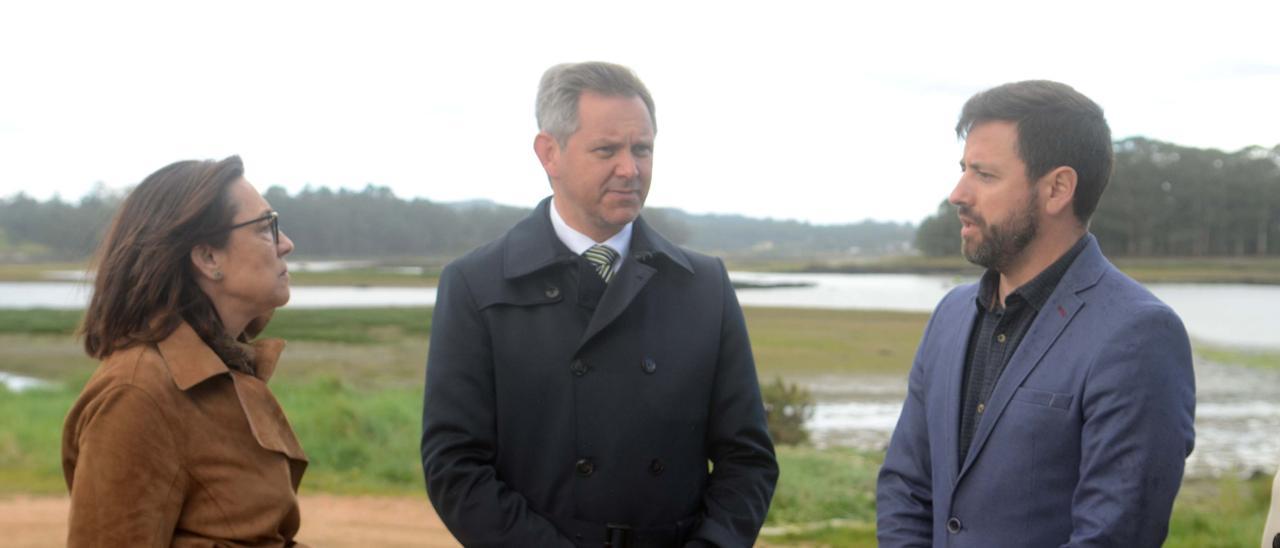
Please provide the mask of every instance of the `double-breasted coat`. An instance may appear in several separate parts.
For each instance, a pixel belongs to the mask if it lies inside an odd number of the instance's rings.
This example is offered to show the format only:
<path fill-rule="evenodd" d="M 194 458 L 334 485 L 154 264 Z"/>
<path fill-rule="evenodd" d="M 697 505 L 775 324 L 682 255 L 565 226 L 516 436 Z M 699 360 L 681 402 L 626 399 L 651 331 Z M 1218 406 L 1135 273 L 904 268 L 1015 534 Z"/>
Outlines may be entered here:
<path fill-rule="evenodd" d="M 629 256 L 606 287 L 586 263 L 560 243 L 548 218 L 549 198 L 505 235 L 448 265 L 441 274 L 428 357 L 421 452 L 429 497 L 450 531 L 467 546 L 598 546 L 619 530 L 633 530 L 637 544 L 663 545 L 704 542 L 721 546 L 750 546 L 764 519 L 778 474 L 743 316 L 722 262 L 672 245 L 640 219 L 635 220 Z"/>

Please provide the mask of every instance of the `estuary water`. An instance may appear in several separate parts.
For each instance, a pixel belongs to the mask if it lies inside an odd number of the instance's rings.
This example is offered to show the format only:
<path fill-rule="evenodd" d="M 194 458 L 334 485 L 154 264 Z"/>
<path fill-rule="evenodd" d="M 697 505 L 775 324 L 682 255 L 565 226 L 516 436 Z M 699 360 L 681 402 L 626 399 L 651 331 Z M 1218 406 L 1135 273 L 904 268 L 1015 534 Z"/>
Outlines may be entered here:
<path fill-rule="evenodd" d="M 1280 458 L 1280 372 L 1201 361 L 1196 364 L 1197 388 L 1196 449 L 1188 461 L 1189 475 L 1253 472 L 1273 473 Z M 972 280 L 946 276 L 899 274 L 808 274 L 732 272 L 733 280 L 751 286 L 781 286 L 738 289 L 738 298 L 744 306 L 890 310 L 928 312 L 955 286 Z M 1153 284 L 1146 286 L 1179 313 L 1195 343 L 1238 349 L 1280 350 L 1280 286 L 1228 284 Z M 861 375 L 796 379 L 814 392 L 818 404 L 809 423 L 816 445 L 884 449 L 897 419 L 906 390 L 905 376 Z M 431 306 L 435 299 L 435 288 L 349 287 L 298 286 L 292 289 L 291 308 Z M 83 308 L 88 300 L 88 286 L 82 281 L 0 283 L 0 309 L 44 308 L 67 309 Z M 37 381 L 0 372 L 0 382 L 14 390 L 38 387 Z"/>

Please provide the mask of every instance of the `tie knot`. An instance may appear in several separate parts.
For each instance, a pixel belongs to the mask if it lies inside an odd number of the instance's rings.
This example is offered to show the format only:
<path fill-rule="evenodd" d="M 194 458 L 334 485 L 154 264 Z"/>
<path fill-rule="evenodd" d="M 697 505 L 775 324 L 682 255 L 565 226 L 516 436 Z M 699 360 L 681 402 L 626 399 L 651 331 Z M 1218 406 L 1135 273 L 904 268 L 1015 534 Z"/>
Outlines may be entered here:
<path fill-rule="evenodd" d="M 602 244 L 598 244 L 593 246 L 583 253 L 583 257 L 594 266 L 597 272 L 606 283 L 610 281 L 613 274 L 613 265 L 619 257 L 618 252 L 608 246 Z"/>

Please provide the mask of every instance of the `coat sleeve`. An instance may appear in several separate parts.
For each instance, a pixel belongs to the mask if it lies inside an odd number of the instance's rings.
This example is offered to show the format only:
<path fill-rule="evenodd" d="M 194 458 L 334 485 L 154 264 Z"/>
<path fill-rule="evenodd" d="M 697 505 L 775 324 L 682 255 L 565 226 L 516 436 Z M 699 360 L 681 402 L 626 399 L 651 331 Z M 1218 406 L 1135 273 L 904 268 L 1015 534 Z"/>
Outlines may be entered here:
<path fill-rule="evenodd" d="M 1273 548 L 1280 533 L 1280 471 L 1274 476 L 1271 494 L 1271 499 L 1270 507 L 1264 529 L 1261 544 L 1261 548 Z"/>
<path fill-rule="evenodd" d="M 723 292 L 723 307 L 718 361 L 712 388 L 712 404 L 709 415 L 707 448 L 713 468 L 704 496 L 701 521 L 691 537 L 694 545 L 701 541 L 724 547 L 752 546 L 764 521 L 779 473 L 773 446 L 768 432 L 762 399 L 744 317 L 724 267 L 719 263 Z"/>
<path fill-rule="evenodd" d="M 174 435 L 159 408 L 150 397 L 139 388 L 125 385 L 105 390 L 82 409 L 72 426 L 76 455 L 65 464 L 71 501 L 67 547 L 113 546 L 166 547 L 170 545 L 184 497 L 185 481 Z"/>
<path fill-rule="evenodd" d="M 1073 496 L 1071 546 L 1147 547 L 1161 545 L 1166 535 L 1173 502 L 1181 483 L 1185 460 L 1194 446 L 1193 420 L 1195 391 L 1190 344 L 1180 319 L 1164 305 L 1154 305 L 1134 312 L 1127 323 L 1110 333 L 1090 371 L 1083 391 L 1080 477 Z"/>
<path fill-rule="evenodd" d="M 927 325 L 909 375 L 908 392 L 898 421 L 894 429 L 884 462 L 878 476 L 876 495 L 877 521 L 877 536 L 880 547 L 928 547 L 932 545 L 933 502 L 931 450 L 927 420 L 926 397 L 929 379 L 924 357 L 934 322 L 938 315 L 936 311 Z"/>
<path fill-rule="evenodd" d="M 431 331 L 427 364 L 421 447 L 422 464 L 429 498 L 450 532 L 465 546 L 571 546 L 570 542 L 546 519 L 531 510 L 522 495 L 510 488 L 498 476 L 494 465 L 496 449 L 496 408 L 491 336 L 461 272 L 456 265 L 449 265 L 441 274 Z"/>

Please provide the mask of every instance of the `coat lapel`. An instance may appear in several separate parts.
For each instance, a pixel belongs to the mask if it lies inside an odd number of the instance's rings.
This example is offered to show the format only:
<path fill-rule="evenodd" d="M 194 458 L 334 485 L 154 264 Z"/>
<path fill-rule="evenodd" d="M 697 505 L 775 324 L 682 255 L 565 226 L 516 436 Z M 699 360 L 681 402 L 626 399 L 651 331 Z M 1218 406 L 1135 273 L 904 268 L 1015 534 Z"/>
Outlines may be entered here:
<path fill-rule="evenodd" d="M 943 414 L 945 424 L 941 429 L 943 433 L 943 445 L 947 463 L 946 476 L 958 482 L 959 460 L 959 435 L 961 396 L 969 335 L 972 330 L 977 311 L 974 302 L 977 287 L 975 283 L 974 290 L 961 297 L 961 316 L 957 325 L 949 331 L 949 338 L 941 348 L 942 364 L 946 373 L 946 383 L 945 388 L 947 397 Z"/>
<path fill-rule="evenodd" d="M 592 339 L 612 323 L 628 308 L 635 298 L 659 270 L 650 264 L 656 256 L 662 255 L 671 263 L 692 274 L 693 269 L 684 253 L 652 229 L 643 218 L 637 218 L 633 226 L 631 249 L 631 255 L 608 285 L 581 339 L 575 352 L 579 351 Z"/>
<path fill-rule="evenodd" d="M 1089 242 L 1066 273 L 1043 308 L 1038 313 L 1023 340 L 1019 345 L 997 382 L 987 406 L 987 410 L 979 422 L 970 451 L 964 460 L 957 481 L 966 473 L 981 452 L 992 431 L 1017 390 L 1042 359 L 1086 302 L 1079 294 L 1096 284 L 1104 270 L 1105 261 L 1094 237 L 1089 235 Z"/>
<path fill-rule="evenodd" d="M 615 320 L 625 310 L 653 276 L 656 271 L 654 267 L 639 262 L 633 258 L 624 263 L 622 268 L 608 285 L 596 309 L 591 317 L 587 328 L 579 342 L 578 351 L 596 335 Z"/>

